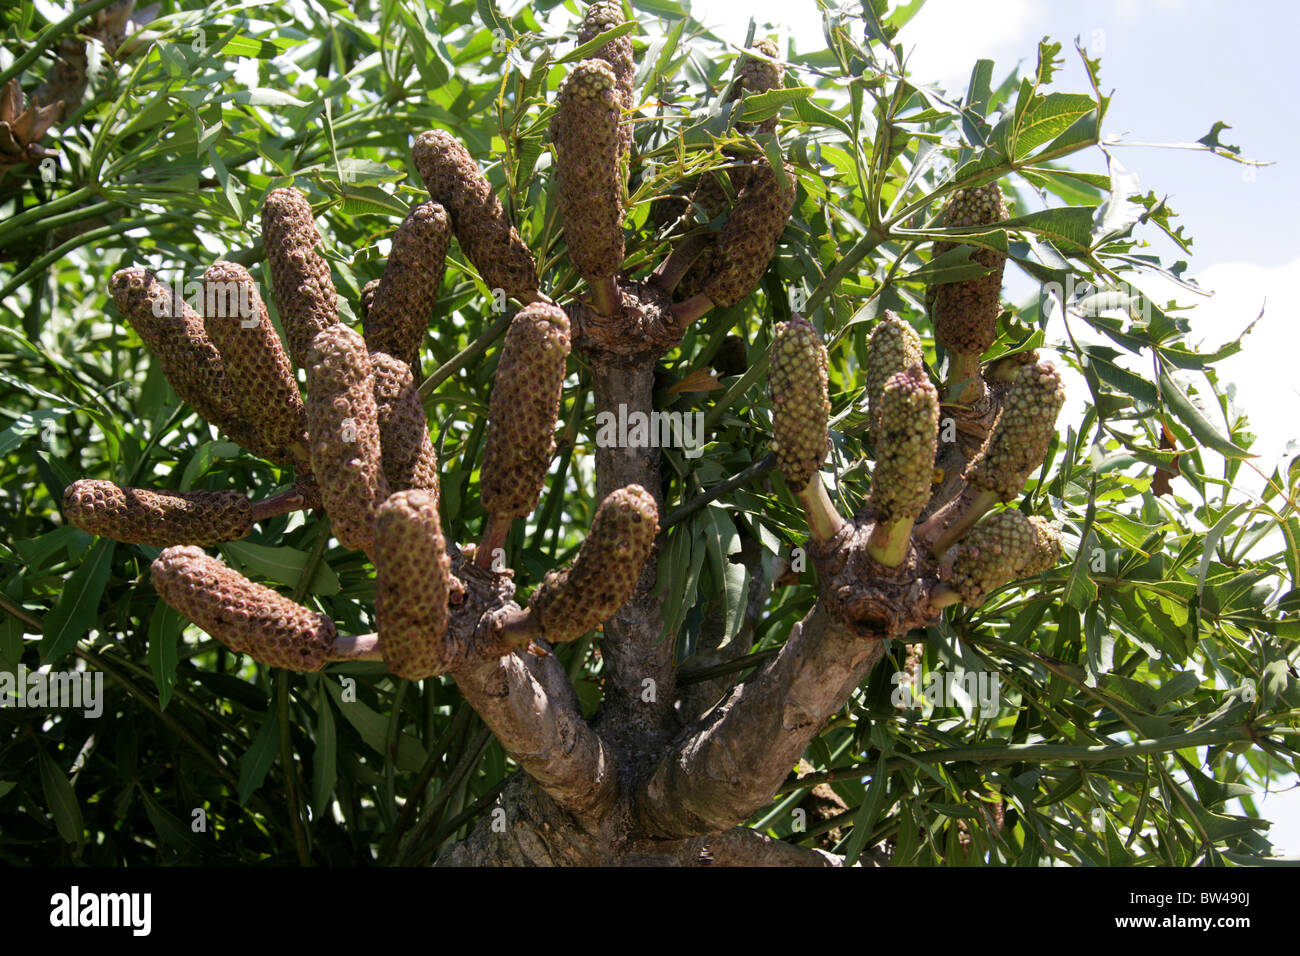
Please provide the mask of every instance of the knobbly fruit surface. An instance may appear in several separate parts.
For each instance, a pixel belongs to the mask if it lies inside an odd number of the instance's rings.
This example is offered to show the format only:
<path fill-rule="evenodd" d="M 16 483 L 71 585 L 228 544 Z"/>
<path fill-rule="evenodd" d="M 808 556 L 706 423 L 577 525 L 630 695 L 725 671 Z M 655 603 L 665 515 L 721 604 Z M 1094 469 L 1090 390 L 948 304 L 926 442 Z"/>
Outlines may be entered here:
<path fill-rule="evenodd" d="M 1042 464 L 1056 430 L 1055 421 L 1066 396 L 1059 374 L 1049 362 L 1020 365 L 1003 399 L 1003 407 L 988 439 L 967 468 L 966 477 L 972 486 L 995 493 L 1001 501 L 1010 501 L 1019 495 L 1029 475 Z"/>
<path fill-rule="evenodd" d="M 642 487 L 635 484 L 613 491 L 600 505 L 589 532 L 572 567 L 548 573 L 529 603 L 532 612 L 538 615 L 549 641 L 562 642 L 577 639 L 613 616 L 633 595 L 642 569 L 651 552 L 658 529 L 658 511 L 653 497 Z"/>
<path fill-rule="evenodd" d="M 877 440 L 877 456 L 872 480 L 871 501 L 877 512 L 877 520 L 882 523 L 916 519 L 929 500 L 937 442 L 939 415 L 939 399 L 937 391 L 919 364 L 907 371 L 896 373 L 887 380 L 882 390 L 881 415 Z"/>
<path fill-rule="evenodd" d="M 110 290 L 115 304 L 156 358 L 163 373 L 180 398 L 205 419 L 223 430 L 232 440 L 260 456 L 273 457 L 276 453 L 236 411 L 221 355 L 204 328 L 203 320 L 192 307 L 160 282 L 152 270 L 132 266 L 115 272 L 110 280 Z"/>
<path fill-rule="evenodd" d="M 220 260 L 204 272 L 204 325 L 224 364 L 231 398 L 241 417 L 254 427 L 262 440 L 277 450 L 304 441 L 306 414 L 292 366 L 251 276 L 241 265 Z"/>
<path fill-rule="evenodd" d="M 774 450 L 781 472 L 792 491 L 800 491 L 818 473 L 829 449 L 828 425 L 830 406 L 828 395 L 828 361 L 826 351 L 815 328 L 807 319 L 797 317 L 778 325 L 771 352 L 769 386 L 773 407 Z"/>
<path fill-rule="evenodd" d="M 738 63 L 735 93 L 747 96 L 759 94 L 782 88 L 784 72 L 783 66 L 776 61 L 779 56 L 779 49 L 776 43 L 769 39 L 759 39 L 753 45 L 753 49 L 767 59 L 747 54 Z M 736 128 L 743 133 L 773 133 L 777 124 L 777 114 L 754 124 L 739 123 Z"/>
<path fill-rule="evenodd" d="M 874 428 L 878 424 L 881 412 L 881 401 L 885 383 L 894 375 L 923 362 L 923 352 L 921 340 L 912 326 L 887 309 L 883 317 L 873 329 L 868 345 L 868 351 L 865 369 L 865 384 L 869 402 L 869 416 Z"/>
<path fill-rule="evenodd" d="M 266 665 L 304 672 L 318 671 L 325 665 L 337 633 L 334 623 L 325 615 L 309 610 L 271 589 L 254 582 L 193 546 L 178 546 L 165 549 L 151 565 L 152 584 L 165 602 L 234 651 L 246 654 Z"/>
<path fill-rule="evenodd" d="M 414 206 L 397 230 L 383 275 L 365 303 L 363 324 L 365 340 L 371 351 L 388 353 L 406 363 L 418 374 L 420 349 L 429 326 L 445 271 L 445 259 L 451 236 L 450 219 L 442 206 L 430 201 Z"/>
<path fill-rule="evenodd" d="M 246 496 L 234 491 L 195 490 L 183 492 L 150 490 L 120 486 L 105 480 L 84 479 L 71 483 L 64 492 L 63 510 L 66 519 L 74 526 L 89 533 L 127 543 L 164 547 L 181 544 L 208 546 L 245 538 L 252 529 L 251 502 Z"/>
<path fill-rule="evenodd" d="M 405 362 L 382 352 L 371 352 L 371 359 L 384 475 L 390 492 L 421 488 L 428 492 L 436 502 L 439 496 L 436 454 L 429 436 L 428 423 L 410 367 Z"/>
<path fill-rule="evenodd" d="M 570 345 L 570 327 L 567 315 L 556 306 L 538 303 L 526 307 L 515 315 L 508 330 L 489 400 L 489 421 L 481 470 L 480 493 L 484 508 L 493 515 L 516 518 L 528 515 L 537 504 L 554 447 L 554 432 Z"/>
<path fill-rule="evenodd" d="M 559 206 L 569 255 L 579 273 L 588 282 L 614 275 L 621 268 L 624 252 L 622 195 L 623 190 L 619 132 L 620 104 L 615 73 L 604 60 L 593 59 L 580 62 L 561 85 L 550 130 L 556 153 Z"/>
<path fill-rule="evenodd" d="M 1059 533 L 1040 517 L 1027 517 L 1017 510 L 1007 510 L 985 517 L 971 531 L 959 546 L 952 570 L 951 585 L 967 606 L 980 606 L 990 592 L 1022 576 L 1040 573 L 1056 564 L 1062 552 Z"/>
<path fill-rule="evenodd" d="M 446 210 L 461 248 L 474 265 L 489 288 L 500 288 L 519 301 L 528 301 L 536 295 L 538 287 L 535 259 L 509 221 L 501 203 L 465 147 L 447 132 L 436 130 L 419 134 L 413 148 L 413 161 L 432 199 Z"/>
<path fill-rule="evenodd" d="M 1001 289 L 1006 256 L 993 250 L 976 247 L 970 259 L 991 270 L 987 275 L 973 279 L 933 286 L 928 291 L 927 298 L 937 341 L 950 351 L 980 355 L 988 350 L 996 338 L 996 323 L 1001 310 Z M 996 224 L 1008 218 L 1001 191 L 996 182 L 954 193 L 945 209 L 944 225 L 950 227 L 970 227 Z M 936 242 L 933 253 L 935 258 L 957 247 L 960 242 Z"/>
<path fill-rule="evenodd" d="M 311 462 L 335 536 L 345 547 L 372 552 L 373 528 L 375 509 L 389 495 L 383 471 L 374 383 L 370 359 L 361 336 L 345 326 L 337 324 L 315 336 L 307 353 L 307 406 L 311 443 Z"/>
<path fill-rule="evenodd" d="M 395 674 L 410 680 L 419 680 L 443 672 L 441 649 L 449 618 L 448 602 L 450 575 L 450 564 L 439 520 L 437 498 L 428 492 L 418 489 L 393 493 L 379 508 L 376 517 L 376 610 L 380 646 L 386 666 Z"/>
<path fill-rule="evenodd" d="M 795 197 L 793 168 L 787 164 L 784 184 L 765 159 L 754 160 L 745 185 L 714 244 L 709 273 L 702 283 L 702 291 L 716 306 L 727 307 L 737 304 L 754 290 L 771 260 L 789 218 Z"/>
<path fill-rule="evenodd" d="M 625 35 L 607 42 L 591 56 L 606 62 L 610 67 L 616 80 L 616 90 L 621 111 L 631 110 L 634 105 L 634 89 L 635 63 L 631 35 Z M 603 0 L 589 5 L 578 31 L 578 44 L 582 45 L 626 22 L 621 3 L 611 0 Z M 632 130 L 630 123 L 625 120 L 619 125 L 620 159 L 625 160 L 631 144 Z"/>
<path fill-rule="evenodd" d="M 305 368 L 305 356 L 314 336 L 338 322 L 337 296 L 328 264 L 315 249 L 322 241 L 307 197 L 296 188 L 279 188 L 269 194 L 262 208 L 263 241 L 271 273 L 276 305 L 288 340 L 290 354 L 296 367 Z"/>

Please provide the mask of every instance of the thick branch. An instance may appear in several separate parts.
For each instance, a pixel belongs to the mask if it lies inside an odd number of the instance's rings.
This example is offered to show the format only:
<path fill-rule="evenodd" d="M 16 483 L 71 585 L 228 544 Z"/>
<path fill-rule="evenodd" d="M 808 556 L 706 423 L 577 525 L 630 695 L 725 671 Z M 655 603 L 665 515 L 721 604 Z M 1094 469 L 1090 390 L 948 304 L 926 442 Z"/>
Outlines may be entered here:
<path fill-rule="evenodd" d="M 658 563 L 657 549 L 644 565 L 634 597 L 604 626 L 601 648 L 606 666 L 605 695 L 598 726 L 608 739 L 618 738 L 621 749 L 629 755 L 647 752 L 666 732 L 674 692 L 673 641 L 662 639 L 662 598 L 654 593 Z M 596 413 L 609 411 L 621 420 L 632 420 L 640 413 L 652 422 L 654 369 L 650 361 L 631 366 L 597 363 L 593 365 Z M 662 514 L 659 448 L 625 446 L 596 448 L 597 499 L 603 500 L 616 489 L 638 483 L 653 496 Z"/>
<path fill-rule="evenodd" d="M 781 652 L 750 681 L 735 688 L 687 737 L 671 749 L 634 796 L 641 824 L 651 834 L 667 838 L 718 833 L 736 826 L 767 804 L 827 719 L 840 708 L 883 655 L 883 641 L 860 638 L 830 618 L 820 601 L 806 618 L 795 626 Z"/>
<path fill-rule="evenodd" d="M 462 694 L 482 718 L 506 750 L 547 794 L 566 810 L 582 819 L 598 819 L 610 811 L 617 797 L 617 770 L 605 743 L 587 726 L 565 671 L 552 654 L 544 657 L 515 653 L 497 659 L 470 663 L 452 673 Z"/>

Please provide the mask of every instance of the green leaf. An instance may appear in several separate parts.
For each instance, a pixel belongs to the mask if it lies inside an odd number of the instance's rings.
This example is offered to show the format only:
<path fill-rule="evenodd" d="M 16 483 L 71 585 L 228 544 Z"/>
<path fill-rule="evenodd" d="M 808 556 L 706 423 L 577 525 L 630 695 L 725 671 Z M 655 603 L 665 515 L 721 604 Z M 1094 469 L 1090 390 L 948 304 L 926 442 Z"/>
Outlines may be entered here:
<path fill-rule="evenodd" d="M 241 758 L 238 786 L 238 801 L 241 806 L 245 805 L 250 797 L 261 785 L 275 759 L 278 748 L 278 715 L 274 709 L 269 709 L 257 733 L 252 742 Z"/>
<path fill-rule="evenodd" d="M 1019 161 L 1039 146 L 1061 135 L 1080 118 L 1095 110 L 1096 106 L 1091 96 L 1086 94 L 1052 93 L 1037 100 L 1022 120 L 1016 139 L 1014 156 Z"/>
<path fill-rule="evenodd" d="M 231 97 L 232 101 L 240 105 L 255 106 L 284 107 L 282 106 L 305 107 L 308 103 L 279 90 L 256 88 L 242 90 L 237 90 Z"/>
<path fill-rule="evenodd" d="M 631 19 L 602 33 L 581 45 L 557 61 L 561 64 L 579 61 L 588 58 L 594 53 L 613 40 L 631 33 L 639 27 L 635 19 Z"/>
<path fill-rule="evenodd" d="M 889 774 L 887 768 L 887 755 L 882 751 L 878 759 L 864 800 L 854 818 L 854 825 L 845 849 L 845 866 L 852 866 L 856 863 L 868 839 L 873 831 L 884 801 Z"/>
<path fill-rule="evenodd" d="M 707 510 L 707 522 L 705 526 L 705 539 L 715 588 L 721 587 L 722 591 L 720 598 L 723 603 L 725 618 L 724 635 L 718 647 L 726 646 L 737 635 L 743 622 L 749 582 L 748 574 L 744 564 L 730 561 L 730 557 L 741 550 L 740 537 L 728 509 L 717 505 L 710 505 Z"/>
<path fill-rule="evenodd" d="M 53 609 L 45 616 L 40 651 L 43 665 L 53 663 L 71 651 L 79 639 L 86 636 L 97 623 L 99 603 L 108 581 L 116 542 L 109 539 L 100 539 L 68 579 Z"/>
<path fill-rule="evenodd" d="M 1238 446 L 1220 432 L 1167 372 L 1163 367 L 1159 374 L 1160 389 L 1165 402 L 1177 417 L 1201 443 L 1229 459 L 1242 459 L 1258 457 Z"/>
<path fill-rule="evenodd" d="M 71 782 L 43 747 L 37 747 L 40 777 L 45 801 L 61 838 L 67 843 L 76 844 L 78 855 L 84 840 L 84 819 Z"/>
<path fill-rule="evenodd" d="M 1083 252 L 1089 248 L 1093 220 L 1097 206 L 1071 206 L 1050 208 L 1005 220 L 999 224 L 1003 229 L 1028 231 L 1051 240 L 1054 244 L 1068 251 Z"/>
<path fill-rule="evenodd" d="M 979 263 L 970 261 L 970 256 L 975 247 L 963 244 L 945 252 L 907 275 L 910 281 L 920 281 L 930 285 L 939 285 L 967 280 L 989 274 L 990 270 Z"/>
<path fill-rule="evenodd" d="M 181 614 L 163 602 L 158 602 L 150 619 L 148 643 L 148 658 L 158 691 L 160 709 L 166 709 L 173 690 L 178 662 L 178 646 L 184 622 Z"/>
<path fill-rule="evenodd" d="M 328 695 L 318 693 L 316 698 L 317 720 L 314 742 L 312 793 L 312 816 L 318 819 L 325 813 L 334 791 L 337 780 L 337 740 L 332 706 Z M 329 680 L 323 676 L 320 680 Z"/>
<path fill-rule="evenodd" d="M 388 718 L 379 714 L 358 700 L 344 701 L 337 680 L 322 676 L 322 683 L 346 720 L 353 726 L 364 742 L 376 752 L 387 759 L 386 747 Z M 419 740 L 407 732 L 402 732 L 398 740 L 396 765 L 398 770 L 406 772 L 417 772 L 427 759 L 427 754 Z"/>
<path fill-rule="evenodd" d="M 202 852 L 207 849 L 206 845 L 195 837 L 194 832 L 179 819 L 163 807 L 143 784 L 137 786 L 137 791 L 140 795 L 147 815 L 159 838 L 163 843 L 177 851 L 189 851 Z"/>
<path fill-rule="evenodd" d="M 748 123 L 760 122 L 778 114 L 784 106 L 792 102 L 809 98 L 813 91 L 806 86 L 784 89 L 776 89 L 761 93 L 748 95 L 744 98 L 742 110 L 739 117 L 740 121 Z"/>
<path fill-rule="evenodd" d="M 253 576 L 294 588 L 298 587 L 304 569 L 310 557 L 307 552 L 285 546 L 272 547 L 244 541 L 222 543 L 220 549 L 229 562 L 238 569 Z M 321 596 L 332 596 L 340 591 L 340 582 L 336 574 L 322 558 L 318 564 L 307 592 Z"/>

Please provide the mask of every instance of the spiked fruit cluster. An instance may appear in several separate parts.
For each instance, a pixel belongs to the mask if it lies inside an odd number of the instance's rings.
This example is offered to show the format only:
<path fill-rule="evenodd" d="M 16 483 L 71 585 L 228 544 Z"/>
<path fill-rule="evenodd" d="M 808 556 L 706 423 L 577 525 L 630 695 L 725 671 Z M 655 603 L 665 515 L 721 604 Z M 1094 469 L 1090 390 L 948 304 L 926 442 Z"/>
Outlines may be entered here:
<path fill-rule="evenodd" d="M 364 335 L 340 322 L 337 295 L 312 202 L 296 187 L 272 188 L 261 207 L 262 240 L 284 342 L 251 274 L 234 262 L 218 261 L 204 273 L 204 303 L 195 309 L 144 268 L 123 268 L 110 279 L 113 298 L 182 400 L 245 449 L 294 474 L 288 489 L 258 501 L 236 490 L 150 491 L 90 478 L 73 483 L 66 491 L 65 518 L 86 531 L 165 549 L 153 564 L 153 581 L 162 598 L 228 646 L 273 666 L 316 671 L 331 659 L 382 659 L 396 675 L 418 680 L 538 639 L 571 640 L 607 621 L 634 594 L 654 545 L 660 510 L 652 492 L 633 484 L 607 495 L 572 566 L 549 574 L 523 609 L 509 601 L 514 587 L 494 561 L 513 523 L 535 509 L 549 468 L 571 341 L 571 314 L 541 292 L 536 260 L 466 146 L 444 130 L 416 136 L 410 159 L 430 198 L 413 206 L 397 229 L 382 276 L 366 284 L 359 305 Z M 647 311 L 671 314 L 654 346 L 665 352 L 704 311 L 741 302 L 762 279 L 796 198 L 794 167 L 773 168 L 765 154 L 735 150 L 728 185 L 714 201 L 727 218 L 716 235 L 694 236 L 651 275 L 630 284 L 624 275 L 624 200 L 633 144 L 635 60 L 630 35 L 609 40 L 572 68 L 558 91 L 552 128 L 558 203 L 569 259 L 588 286 L 598 315 L 626 323 L 626 339 L 609 345 L 617 354 L 643 354 L 648 344 L 631 319 Z M 438 464 L 420 392 L 421 355 L 453 238 L 485 284 L 521 305 L 506 333 L 491 393 L 479 488 L 487 519 L 479 545 L 462 550 L 442 532 Z M 289 600 L 198 550 L 248 536 L 260 520 L 290 511 L 321 506 L 340 545 L 364 551 L 376 567 L 376 635 L 340 636 L 329 618 Z M 799 319 L 783 335 L 780 436 L 793 477 L 806 483 L 826 455 L 826 356 L 811 325 Z M 777 45 L 762 40 L 738 65 L 732 97 L 755 95 L 782 85 Z M 625 23 L 621 3 L 590 4 L 578 33 L 582 44 Z M 0 129 L 34 131 L 41 117 L 19 111 L 12 94 L 3 102 Z M 673 301 L 674 286 L 697 258 L 701 263 L 694 302 Z M 771 134 L 778 122 L 772 115 L 737 132 Z"/>
<path fill-rule="evenodd" d="M 612 617 L 634 592 L 641 568 L 649 556 L 657 531 L 657 506 L 652 496 L 638 484 L 613 491 L 602 503 L 572 568 L 548 573 L 530 601 L 549 639 L 557 642 L 576 639 Z"/>
<path fill-rule="evenodd" d="M 492 514 L 512 518 L 527 516 L 536 507 L 554 447 L 553 430 L 560 401 L 570 343 L 568 318 L 560 308 L 537 303 L 520 311 L 509 326 L 489 404 L 489 422 L 482 472 L 481 494 L 484 507 Z"/>
<path fill-rule="evenodd" d="M 772 345 L 769 387 L 773 404 L 774 450 L 783 476 L 792 490 L 802 490 L 820 469 L 829 448 L 827 429 L 830 406 L 828 395 L 828 363 L 826 351 L 815 328 L 805 319 L 797 317 L 779 325 Z"/>
<path fill-rule="evenodd" d="M 982 604 L 989 592 L 1016 578 L 1037 574 L 1053 566 L 1060 559 L 1062 548 L 1059 533 L 1044 519 L 1037 516 L 1027 517 L 1015 509 L 990 515 L 978 523 L 958 548 L 953 565 L 951 585 L 965 604 L 976 606 Z"/>
<path fill-rule="evenodd" d="M 327 616 L 310 610 L 247 578 L 193 546 L 176 546 L 165 549 L 151 565 L 152 582 L 163 600 L 235 651 L 246 653 L 263 663 L 296 671 L 317 671 L 327 663 L 337 636 L 335 625 Z"/>
<path fill-rule="evenodd" d="M 864 370 L 867 420 L 875 458 L 869 501 L 857 519 L 870 560 L 862 565 L 876 575 L 884 568 L 926 572 L 932 609 L 959 602 L 979 605 L 991 591 L 1018 576 L 1036 573 L 1052 566 L 1061 555 L 1060 535 L 1041 518 L 1028 518 L 1014 510 L 982 519 L 995 504 L 1014 500 L 1049 452 L 1064 392 L 1058 372 L 1031 351 L 1002 358 L 981 369 L 979 355 L 993 344 L 1000 307 L 1001 259 L 980 258 L 993 272 L 981 279 L 935 287 L 930 298 L 937 340 L 950 351 L 946 387 L 953 416 L 964 417 L 965 431 L 946 448 L 939 441 L 942 399 L 926 368 L 921 340 L 908 321 L 887 310 L 870 333 Z M 814 538 L 826 546 L 848 522 L 838 514 L 818 474 L 826 449 L 825 354 L 810 324 L 801 319 L 780 326 L 771 350 L 770 382 L 777 463 L 802 504 Z M 996 183 L 957 192 L 946 209 L 948 226 L 993 226 L 1007 217 Z M 832 584 L 834 598 L 855 593 L 852 582 Z"/>

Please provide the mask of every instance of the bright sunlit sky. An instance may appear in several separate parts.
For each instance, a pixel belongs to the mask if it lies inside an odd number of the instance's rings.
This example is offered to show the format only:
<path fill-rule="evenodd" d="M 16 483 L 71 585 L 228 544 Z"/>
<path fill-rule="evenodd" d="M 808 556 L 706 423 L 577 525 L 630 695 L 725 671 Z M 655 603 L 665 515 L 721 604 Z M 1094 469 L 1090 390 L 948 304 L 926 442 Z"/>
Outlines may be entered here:
<path fill-rule="evenodd" d="M 1112 151 L 1126 170 L 1139 176 L 1139 190 L 1166 194 L 1194 242 L 1189 275 L 1214 296 L 1207 299 L 1154 282 L 1139 283 L 1157 302 L 1176 297 L 1180 304 L 1198 304 L 1191 316 L 1193 343 L 1216 346 L 1235 338 L 1266 305 L 1264 317 L 1246 339 L 1244 352 L 1218 365 L 1221 381 L 1236 383 L 1236 404 L 1248 412 L 1265 472 L 1282 458 L 1300 423 L 1300 383 L 1294 369 L 1300 344 L 1300 201 L 1300 139 L 1294 119 L 1294 99 L 1300 92 L 1300 5 L 1283 0 L 1073 0 L 1069 3 L 1040 0 L 931 0 L 900 33 L 914 80 L 942 85 L 958 95 L 964 92 L 976 59 L 995 60 L 995 85 L 1020 61 L 1032 70 L 1039 40 L 1045 35 L 1062 44 L 1067 67 L 1057 77 L 1056 90 L 1085 91 L 1089 88 L 1072 46 L 1075 38 L 1101 63 L 1102 92 L 1113 94 L 1102 135 L 1131 143 L 1193 143 L 1218 120 L 1231 124 L 1219 141 L 1241 146 L 1243 156 L 1275 163 L 1253 171 L 1201 151 L 1128 146 Z M 823 48 L 822 20 L 813 0 L 693 0 L 692 14 L 733 44 L 744 43 L 749 19 L 793 40 L 797 52 Z M 1300 857 L 1300 790 L 1263 798 L 1260 811 L 1275 824 L 1269 835 L 1278 853 Z M 1033 288 L 1007 268 L 1008 295 L 1020 302 Z M 1090 160 L 1069 161 L 1103 173 L 1104 159 L 1096 150 Z M 1155 248 L 1169 263 L 1177 260 L 1176 247 L 1166 241 Z"/>

